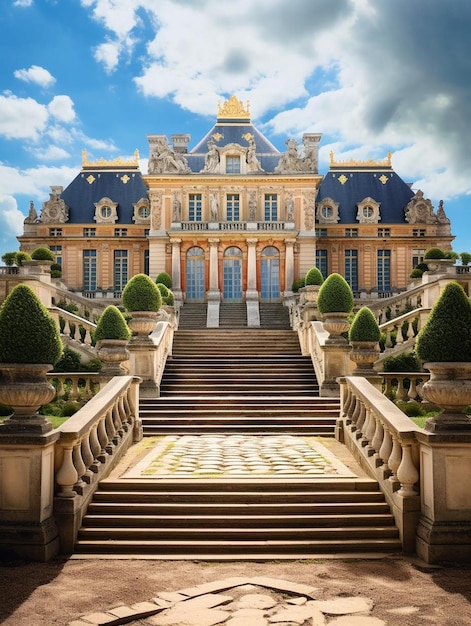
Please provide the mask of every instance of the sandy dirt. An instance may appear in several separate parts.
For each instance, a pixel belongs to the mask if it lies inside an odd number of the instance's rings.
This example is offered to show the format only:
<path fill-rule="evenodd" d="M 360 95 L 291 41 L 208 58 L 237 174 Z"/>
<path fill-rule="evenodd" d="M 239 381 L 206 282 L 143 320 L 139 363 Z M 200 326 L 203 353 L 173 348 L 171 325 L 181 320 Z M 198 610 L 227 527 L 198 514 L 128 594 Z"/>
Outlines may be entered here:
<path fill-rule="evenodd" d="M 387 558 L 379 560 L 338 561 L 330 560 L 287 562 L 249 563 L 245 562 L 223 563 L 169 562 L 142 560 L 81 560 L 55 561 L 43 564 L 22 562 L 0 563 L 0 623 L 5 626 L 40 626 L 65 625 L 85 614 L 150 600 L 160 591 L 175 591 L 206 582 L 215 581 L 235 576 L 265 576 L 319 587 L 319 599 L 329 599 L 338 596 L 365 596 L 371 598 L 375 604 L 372 615 L 385 621 L 388 626 L 416 625 L 467 626 L 471 623 L 471 567 L 432 568 L 405 558 Z"/>

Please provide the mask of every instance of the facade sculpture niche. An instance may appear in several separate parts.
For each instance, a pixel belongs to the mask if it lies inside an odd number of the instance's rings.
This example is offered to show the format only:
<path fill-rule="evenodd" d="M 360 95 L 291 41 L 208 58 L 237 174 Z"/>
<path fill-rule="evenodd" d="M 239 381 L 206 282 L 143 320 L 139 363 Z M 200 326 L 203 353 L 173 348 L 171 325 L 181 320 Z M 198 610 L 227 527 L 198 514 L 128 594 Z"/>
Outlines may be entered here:
<path fill-rule="evenodd" d="M 51 186 L 50 199 L 43 203 L 39 221 L 43 223 L 64 223 L 68 221 L 69 209 L 64 200 L 60 197 L 63 190 L 63 186 Z M 31 209 L 31 204 L 30 207 L 30 212 L 31 216 L 34 216 L 35 210 L 33 205 L 34 213 Z"/>
<path fill-rule="evenodd" d="M 438 222 L 437 217 L 434 213 L 432 204 L 429 199 L 425 199 L 422 191 L 418 190 L 415 195 L 406 206 L 405 213 L 405 220 L 409 223 L 414 224 L 418 223 L 427 224 L 434 224 Z"/>

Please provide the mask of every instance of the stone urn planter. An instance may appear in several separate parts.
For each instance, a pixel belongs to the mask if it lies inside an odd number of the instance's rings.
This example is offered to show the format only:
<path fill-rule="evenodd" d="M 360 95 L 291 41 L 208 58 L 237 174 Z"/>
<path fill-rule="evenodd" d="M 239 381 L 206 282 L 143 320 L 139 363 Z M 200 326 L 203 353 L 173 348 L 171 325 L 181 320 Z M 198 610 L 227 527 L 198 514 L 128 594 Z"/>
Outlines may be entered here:
<path fill-rule="evenodd" d="M 425 362 L 424 367 L 430 371 L 430 378 L 423 386 L 423 395 L 426 400 L 444 409 L 443 413 L 427 421 L 426 429 L 433 432 L 442 431 L 459 430 L 459 431 L 471 429 L 471 419 L 462 412 L 471 402 L 471 363 L 455 362 Z"/>
<path fill-rule="evenodd" d="M 130 356 L 130 352 L 127 348 L 129 341 L 124 339 L 102 339 L 97 344 L 97 354 L 103 364 L 101 372 L 106 375 L 113 376 L 117 376 L 127 374 L 121 363 L 129 360 Z"/>
<path fill-rule="evenodd" d="M 347 332 L 349 328 L 348 313 L 342 312 L 330 312 L 322 315 L 324 329 L 329 333 L 328 343 L 339 343 L 346 344 L 347 342 L 343 334 Z"/>
<path fill-rule="evenodd" d="M 158 311 L 133 311 L 131 314 L 132 316 L 128 323 L 130 328 L 137 339 L 146 339 L 150 333 L 154 331 L 158 316 Z"/>
<path fill-rule="evenodd" d="M 146 274 L 137 274 L 130 279 L 123 291 L 122 298 L 124 307 L 131 313 L 131 318 L 129 322 L 129 326 L 133 332 L 132 342 L 136 342 L 149 341 L 148 336 L 154 330 L 157 319 L 157 314 L 162 304 L 162 296 L 156 284 Z"/>
<path fill-rule="evenodd" d="M 362 376 L 371 376 L 373 373 L 373 366 L 377 359 L 380 352 L 379 342 L 381 334 L 376 318 L 370 309 L 365 306 L 358 311 L 353 320 L 349 330 L 349 338 L 352 349 L 350 353 L 350 359 L 356 364 L 356 368 L 352 374 Z"/>
<path fill-rule="evenodd" d="M 423 392 L 425 399 L 444 409 L 443 413 L 427 421 L 425 428 L 430 431 L 470 431 L 471 421 L 462 411 L 471 401 L 471 303 L 462 286 L 454 281 L 448 283 L 433 306 L 427 321 L 417 336 L 416 345 L 417 354 L 431 374 L 430 380 L 423 385 Z"/>
<path fill-rule="evenodd" d="M 375 373 L 373 367 L 379 356 L 380 350 L 378 342 L 372 341 L 351 341 L 352 349 L 350 353 L 350 359 L 357 365 L 353 373 L 355 375 L 369 377 L 367 376 Z"/>

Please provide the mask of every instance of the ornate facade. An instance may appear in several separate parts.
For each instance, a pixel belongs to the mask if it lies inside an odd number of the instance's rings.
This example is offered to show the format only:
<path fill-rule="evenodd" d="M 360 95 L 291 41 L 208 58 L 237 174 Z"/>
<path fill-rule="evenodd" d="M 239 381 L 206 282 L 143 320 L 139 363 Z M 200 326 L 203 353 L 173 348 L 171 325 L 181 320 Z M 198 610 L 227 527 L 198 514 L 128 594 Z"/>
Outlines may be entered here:
<path fill-rule="evenodd" d="M 279 152 L 251 122 L 249 108 L 234 97 L 219 105 L 216 123 L 190 151 L 188 134 L 172 135 L 170 143 L 166 135 L 148 135 L 149 159 L 147 175 L 140 173 L 137 152 L 133 161 L 88 161 L 84 152 L 82 170 L 66 189 L 51 187 L 50 199 L 43 204 L 39 217 L 32 205 L 19 240 L 23 251 L 31 251 L 40 245 L 50 246 L 62 266 L 63 280 L 69 288 L 91 297 L 119 295 L 129 277 L 142 271 L 153 277 L 164 270 L 172 275 L 175 297 L 190 301 L 220 300 L 229 301 L 257 300 L 276 301 L 291 291 L 293 282 L 316 264 L 325 275 L 337 271 L 346 277 L 355 292 L 386 292 L 407 287 L 410 272 L 430 246 L 451 247 L 450 225 L 441 203 L 436 213 L 421 191 L 415 193 L 392 169 L 390 156 L 383 162 L 336 162 L 332 154 L 329 171 L 323 176 L 318 173 L 318 151 L 321 134 L 304 133 L 301 146 L 293 139 L 286 140 L 286 152 Z"/>

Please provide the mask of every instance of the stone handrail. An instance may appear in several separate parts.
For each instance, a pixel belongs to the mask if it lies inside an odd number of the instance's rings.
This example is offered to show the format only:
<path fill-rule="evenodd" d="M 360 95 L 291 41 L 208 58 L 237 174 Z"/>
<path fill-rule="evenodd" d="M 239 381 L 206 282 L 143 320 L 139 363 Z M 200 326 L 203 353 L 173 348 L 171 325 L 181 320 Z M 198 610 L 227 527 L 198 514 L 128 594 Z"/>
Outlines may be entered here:
<path fill-rule="evenodd" d="M 405 552 L 415 552 L 415 532 L 420 513 L 420 498 L 419 494 L 420 474 L 420 445 L 416 436 L 423 431 L 365 378 L 352 376 L 341 379 L 341 414 L 337 438 L 342 439 L 364 470 L 373 478 L 378 481 L 392 510 L 398 527 Z"/>
<path fill-rule="evenodd" d="M 58 524 L 61 541 L 61 552 L 65 554 L 71 553 L 83 516 L 100 480 L 107 476 L 133 442 L 139 441 L 142 437 L 142 428 L 138 410 L 138 391 L 140 379 L 133 376 L 118 376 L 113 379 L 58 429 L 59 437 L 55 445 L 55 469 L 54 473 L 55 485 L 54 512 Z"/>
<path fill-rule="evenodd" d="M 53 383 L 56 389 L 56 399 L 62 399 L 67 393 L 70 400 L 76 400 L 80 398 L 89 399 L 94 396 L 96 392 L 100 389 L 102 382 L 99 373 L 89 372 L 64 372 L 56 373 L 52 372 L 47 375 L 49 381 Z M 66 392 L 66 384 L 70 383 L 70 389 Z"/>
<path fill-rule="evenodd" d="M 421 307 L 423 299 L 424 286 L 421 284 L 411 288 L 404 292 L 390 297 L 385 300 L 378 300 L 368 301 L 368 305 L 374 314 L 377 320 L 380 325 L 395 317 L 405 310 L 411 308 L 416 309 Z"/>

